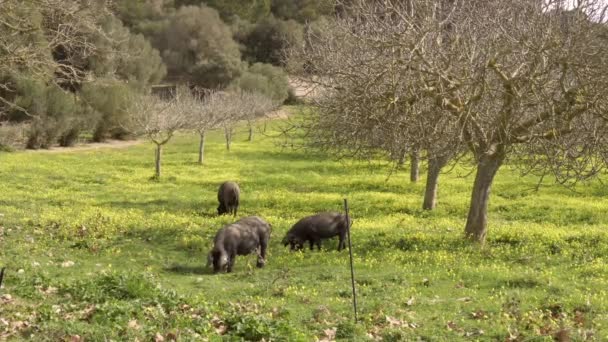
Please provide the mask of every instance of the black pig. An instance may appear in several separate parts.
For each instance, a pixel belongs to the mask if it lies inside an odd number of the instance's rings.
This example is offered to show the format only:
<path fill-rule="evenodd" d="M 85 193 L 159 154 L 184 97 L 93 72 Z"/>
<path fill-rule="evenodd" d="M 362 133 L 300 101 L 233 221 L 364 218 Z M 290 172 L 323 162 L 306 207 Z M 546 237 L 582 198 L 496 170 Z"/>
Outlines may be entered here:
<path fill-rule="evenodd" d="M 305 242 L 308 241 L 310 245 L 312 251 L 315 243 L 320 251 L 321 240 L 339 236 L 338 250 L 345 248 L 345 239 L 348 227 L 345 216 L 339 213 L 329 212 L 306 217 L 297 222 L 287 233 L 282 242 L 285 246 L 290 245 L 292 250 L 303 248 Z"/>
<path fill-rule="evenodd" d="M 208 257 L 208 263 L 213 264 L 214 273 L 225 270 L 231 272 L 235 262 L 236 255 L 247 255 L 256 252 L 258 256 L 256 267 L 260 268 L 264 266 L 266 261 L 266 253 L 271 231 L 271 225 L 260 217 L 254 216 L 249 216 L 235 222 L 224 227 L 218 231 L 214 239 L 214 246 Z"/>
<path fill-rule="evenodd" d="M 236 218 L 239 205 L 240 189 L 237 183 L 229 181 L 221 184 L 218 193 L 218 197 L 219 205 L 217 209 L 219 215 L 227 213 L 233 213 Z"/>

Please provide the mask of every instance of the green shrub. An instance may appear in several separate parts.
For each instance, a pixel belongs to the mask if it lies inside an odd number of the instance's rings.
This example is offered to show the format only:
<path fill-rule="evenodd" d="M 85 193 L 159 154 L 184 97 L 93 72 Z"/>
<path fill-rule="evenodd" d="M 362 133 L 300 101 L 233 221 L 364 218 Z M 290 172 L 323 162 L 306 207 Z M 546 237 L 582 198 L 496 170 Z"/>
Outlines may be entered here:
<path fill-rule="evenodd" d="M 284 66 L 284 49 L 290 46 L 294 46 L 303 44 L 303 26 L 293 20 L 281 20 L 270 16 L 258 22 L 252 30 L 248 34 L 241 38 L 240 43 L 245 46 L 244 59 L 251 63 L 259 62 L 260 63 L 266 63 L 278 66 Z"/>
<path fill-rule="evenodd" d="M 93 110 L 97 118 L 93 136 L 93 141 L 103 141 L 108 138 L 124 138 L 128 135 L 122 125 L 126 121 L 131 105 L 130 100 L 134 92 L 127 84 L 114 80 L 100 80 L 100 81 L 89 83 L 84 85 L 81 93 L 83 98 Z"/>
<path fill-rule="evenodd" d="M 304 101 L 300 98 L 296 96 L 294 88 L 290 86 L 288 89 L 288 95 L 284 102 L 285 105 L 300 105 L 304 103 Z"/>
<path fill-rule="evenodd" d="M 323 16 L 328 16 L 334 14 L 335 4 L 335 0 L 272 0 L 272 5 L 271 10 L 275 16 L 285 19 L 293 19 L 303 23 L 310 22 L 318 19 Z"/>
<path fill-rule="evenodd" d="M 54 143 L 66 132 L 73 128 L 73 122 L 71 118 L 80 114 L 77 109 L 76 101 L 74 96 L 66 92 L 54 84 L 48 85 L 38 79 L 31 77 L 23 77 L 17 81 L 17 91 L 19 94 L 15 101 L 20 107 L 24 108 L 33 119 L 27 137 L 26 147 L 31 149 L 48 148 Z"/>
<path fill-rule="evenodd" d="M 7 152 L 12 151 L 15 149 L 23 147 L 24 143 L 24 139 L 25 135 L 28 130 L 28 124 L 22 124 L 2 123 L 0 126 L 0 151 L 4 151 Z"/>
<path fill-rule="evenodd" d="M 224 86 L 240 74 L 242 66 L 238 44 L 232 39 L 232 33 L 229 28 L 220 18 L 218 12 L 214 9 L 203 5 L 199 6 L 182 6 L 171 19 L 160 44 L 163 58 L 171 75 L 192 84 L 208 88 L 215 88 Z"/>
<path fill-rule="evenodd" d="M 269 64 L 255 63 L 245 72 L 238 78 L 232 82 L 229 88 L 260 93 L 265 95 L 278 103 L 282 103 L 289 97 L 289 85 L 286 73 L 280 68 Z"/>
<path fill-rule="evenodd" d="M 217 10 L 224 21 L 229 21 L 234 20 L 235 17 L 254 22 L 261 18 L 268 16 L 270 14 L 271 0 L 175 0 L 176 7 L 191 5 L 198 5 L 203 3 Z"/>

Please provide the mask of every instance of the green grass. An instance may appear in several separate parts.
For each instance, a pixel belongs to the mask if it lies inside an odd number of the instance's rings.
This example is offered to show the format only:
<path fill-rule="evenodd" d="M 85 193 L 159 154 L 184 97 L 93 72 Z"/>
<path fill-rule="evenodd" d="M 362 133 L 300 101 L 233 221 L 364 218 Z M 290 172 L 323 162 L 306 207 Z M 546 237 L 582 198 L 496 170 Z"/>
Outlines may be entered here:
<path fill-rule="evenodd" d="M 382 162 L 338 162 L 321 154 L 279 148 L 272 139 L 258 135 L 253 143 L 246 142 L 246 133 L 240 132 L 230 152 L 226 152 L 219 133 L 212 134 L 208 142 L 204 167 L 196 164 L 197 137 L 179 135 L 165 147 L 162 180 L 152 182 L 154 147 L 147 143 L 128 148 L 46 154 L 25 152 L 0 154 L 0 264 L 9 267 L 0 299 L 0 338 L 59 341 L 77 335 L 89 340 L 152 340 L 156 335 L 188 341 L 205 337 L 214 340 L 314 341 L 334 332 L 337 339 L 362 341 L 381 336 L 386 341 L 418 340 L 435 341 L 475 340 L 550 341 L 560 333 L 574 340 L 608 340 L 608 245 L 606 188 L 597 183 L 584 185 L 577 193 L 548 183 L 538 192 L 531 191 L 537 180 L 504 167 L 497 176 L 491 199 L 489 236 L 485 247 L 472 246 L 461 239 L 473 176 L 463 166 L 440 178 L 439 208 L 432 213 L 420 210 L 424 183 L 410 184 L 405 169 L 386 180 L 389 170 Z M 239 216 L 260 215 L 274 225 L 266 268 L 255 269 L 255 257 L 238 257 L 232 274 L 213 275 L 204 266 L 214 233 L 233 218 L 216 216 L 216 189 L 223 180 L 236 180 L 242 187 L 242 200 Z M 299 218 L 323 210 L 341 210 L 343 197 L 348 197 L 354 222 L 353 237 L 360 324 L 353 326 L 348 252 L 336 252 L 337 241 L 325 241 L 323 251 L 291 253 L 279 244 L 283 235 Z"/>

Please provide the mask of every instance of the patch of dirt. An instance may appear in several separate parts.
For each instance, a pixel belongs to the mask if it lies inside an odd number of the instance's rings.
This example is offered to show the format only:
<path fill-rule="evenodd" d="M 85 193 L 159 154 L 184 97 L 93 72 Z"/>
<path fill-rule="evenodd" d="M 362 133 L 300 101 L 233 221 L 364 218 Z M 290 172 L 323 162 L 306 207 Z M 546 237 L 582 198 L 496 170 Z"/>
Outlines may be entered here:
<path fill-rule="evenodd" d="M 118 149 L 122 148 L 126 148 L 132 146 L 137 145 L 143 142 L 143 140 L 130 140 L 126 141 L 120 140 L 109 140 L 102 143 L 85 143 L 70 147 L 62 147 L 58 146 L 47 149 L 31 150 L 26 150 L 26 152 L 39 153 L 56 153 L 71 152 L 86 151 L 103 149 L 108 148 Z"/>
<path fill-rule="evenodd" d="M 288 119 L 290 112 L 283 108 L 279 108 L 279 109 L 272 112 L 266 114 L 266 118 L 271 119 Z"/>
<path fill-rule="evenodd" d="M 294 93 L 296 97 L 303 99 L 305 101 L 309 101 L 313 99 L 319 95 L 321 90 L 319 86 L 294 77 L 290 77 L 288 81 L 290 86 L 294 89 Z"/>

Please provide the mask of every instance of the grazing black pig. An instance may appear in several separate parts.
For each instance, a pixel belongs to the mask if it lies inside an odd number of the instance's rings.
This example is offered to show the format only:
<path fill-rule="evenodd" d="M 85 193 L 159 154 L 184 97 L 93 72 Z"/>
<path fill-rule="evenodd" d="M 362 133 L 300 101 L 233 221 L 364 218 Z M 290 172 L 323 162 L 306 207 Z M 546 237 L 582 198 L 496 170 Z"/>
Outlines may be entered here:
<path fill-rule="evenodd" d="M 237 183 L 228 181 L 221 184 L 218 193 L 218 197 L 219 205 L 217 209 L 219 215 L 227 213 L 233 213 L 236 218 L 239 205 L 240 189 Z"/>
<path fill-rule="evenodd" d="M 266 261 L 266 253 L 271 231 L 271 225 L 260 217 L 254 216 L 249 216 L 227 225 L 218 231 L 214 239 L 214 246 L 209 254 L 208 263 L 211 262 L 215 273 L 225 270 L 231 272 L 235 261 L 236 255 L 247 255 L 256 252 L 258 256 L 256 267 L 260 268 L 264 266 Z"/>
<path fill-rule="evenodd" d="M 348 227 L 345 216 L 339 213 L 327 212 L 311 216 L 306 217 L 297 222 L 287 233 L 282 242 L 285 246 L 290 245 L 292 250 L 303 248 L 305 242 L 308 241 L 310 245 L 312 251 L 315 243 L 320 251 L 321 248 L 321 240 L 331 238 L 335 236 L 339 237 L 338 251 L 345 248 L 345 239 Z"/>

